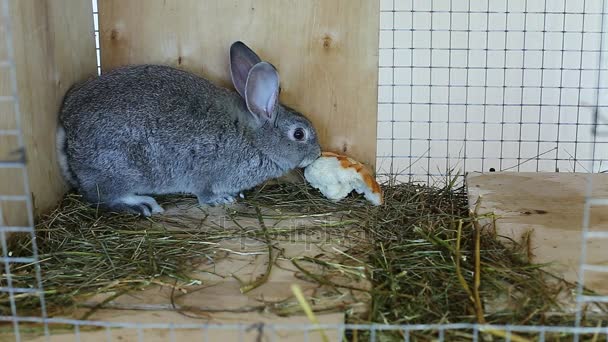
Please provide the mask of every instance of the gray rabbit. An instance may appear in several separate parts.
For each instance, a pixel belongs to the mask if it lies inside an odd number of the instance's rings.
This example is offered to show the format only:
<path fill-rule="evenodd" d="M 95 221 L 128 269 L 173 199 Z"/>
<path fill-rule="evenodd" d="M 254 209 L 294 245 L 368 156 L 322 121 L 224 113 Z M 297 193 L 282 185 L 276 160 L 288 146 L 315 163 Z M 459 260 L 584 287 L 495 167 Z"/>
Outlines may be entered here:
<path fill-rule="evenodd" d="M 279 75 L 271 64 L 263 61 L 242 42 L 238 41 L 230 46 L 230 71 L 235 91 L 219 87 L 204 78 L 168 66 L 144 65 L 122 67 L 72 87 L 66 95 L 60 114 L 57 135 L 58 160 L 66 182 L 80 192 L 86 200 L 116 212 L 129 212 L 147 216 L 164 211 L 150 195 L 184 193 L 196 195 L 200 204 L 216 205 L 233 202 L 236 195 L 267 180 L 279 177 L 296 168 L 306 166 L 320 156 L 320 148 L 315 130 L 309 120 L 295 110 L 279 104 Z"/>

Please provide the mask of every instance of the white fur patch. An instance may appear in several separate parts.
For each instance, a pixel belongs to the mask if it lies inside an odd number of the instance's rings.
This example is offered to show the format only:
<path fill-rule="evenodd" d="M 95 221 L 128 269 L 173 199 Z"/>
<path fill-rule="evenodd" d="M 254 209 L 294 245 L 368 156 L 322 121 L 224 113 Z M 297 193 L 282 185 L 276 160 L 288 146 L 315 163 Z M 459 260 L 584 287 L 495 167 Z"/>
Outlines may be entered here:
<path fill-rule="evenodd" d="M 65 129 L 59 124 L 56 133 L 56 153 L 59 166 L 62 174 L 64 178 L 71 186 L 75 186 L 77 184 L 76 179 L 74 179 L 69 169 L 68 161 L 67 156 L 64 149 L 66 140 Z"/>
<path fill-rule="evenodd" d="M 118 201 L 127 205 L 138 205 L 145 204 L 149 205 L 152 209 L 151 213 L 146 210 L 145 216 L 149 216 L 156 213 L 163 213 L 164 209 L 158 204 L 154 198 L 148 196 L 128 195 L 130 196 L 125 196 L 119 199 Z"/>

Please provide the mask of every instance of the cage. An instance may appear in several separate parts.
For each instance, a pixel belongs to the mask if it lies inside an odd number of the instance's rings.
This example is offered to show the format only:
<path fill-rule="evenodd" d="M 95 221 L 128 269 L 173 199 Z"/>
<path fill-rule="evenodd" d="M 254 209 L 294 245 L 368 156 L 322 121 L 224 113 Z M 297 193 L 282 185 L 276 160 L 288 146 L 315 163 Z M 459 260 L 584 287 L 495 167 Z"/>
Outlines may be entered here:
<path fill-rule="evenodd" d="M 459 0 L 310 0 L 306 1 L 166 0 L 0 0 L 0 237 L 3 267 L 0 283 L 0 338 L 8 340 L 161 341 L 189 338 L 199 340 L 371 340 L 488 340 L 523 341 L 608 339 L 608 265 L 605 251 L 608 238 L 608 125 L 606 82 L 606 0 L 513 0 L 499 1 Z M 297 179 L 270 183 L 247 193 L 241 204 L 219 208 L 201 208 L 190 198 L 163 198 L 166 214 L 146 219 L 97 211 L 68 190 L 56 164 L 55 128 L 61 101 L 71 85 L 127 64 L 155 63 L 176 66 L 230 88 L 226 50 L 231 42 L 242 39 L 277 67 L 281 75 L 281 101 L 302 110 L 317 128 L 323 149 L 348 155 L 372 168 L 383 187 L 386 203 L 375 209 L 356 195 L 334 204 Z"/>

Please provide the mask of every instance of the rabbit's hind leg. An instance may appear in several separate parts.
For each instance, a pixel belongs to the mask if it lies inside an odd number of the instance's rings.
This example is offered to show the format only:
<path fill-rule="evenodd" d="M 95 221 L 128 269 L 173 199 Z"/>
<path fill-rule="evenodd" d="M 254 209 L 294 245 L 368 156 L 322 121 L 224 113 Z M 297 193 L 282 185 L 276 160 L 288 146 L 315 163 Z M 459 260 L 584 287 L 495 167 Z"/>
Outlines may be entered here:
<path fill-rule="evenodd" d="M 118 213 L 126 212 L 128 213 L 145 216 L 147 217 L 157 213 L 161 213 L 165 210 L 157 203 L 155 199 L 149 196 L 143 196 L 132 194 L 116 194 L 112 196 L 103 196 L 102 192 L 94 189 L 90 191 L 83 190 L 84 198 L 94 206 L 96 205 L 110 211 Z"/>
<path fill-rule="evenodd" d="M 163 208 L 157 203 L 155 199 L 149 196 L 127 195 L 122 197 L 115 199 L 108 204 L 109 208 L 114 210 L 121 211 L 125 211 L 143 215 L 144 216 L 148 217 L 154 214 L 158 214 L 164 212 Z"/>

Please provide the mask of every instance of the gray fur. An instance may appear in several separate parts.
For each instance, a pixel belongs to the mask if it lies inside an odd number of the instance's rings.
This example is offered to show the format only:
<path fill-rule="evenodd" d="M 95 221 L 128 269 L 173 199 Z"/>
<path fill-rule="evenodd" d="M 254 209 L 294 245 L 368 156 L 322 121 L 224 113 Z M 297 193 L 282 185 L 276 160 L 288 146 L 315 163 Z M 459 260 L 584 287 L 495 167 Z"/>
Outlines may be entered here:
<path fill-rule="evenodd" d="M 89 202 L 98 203 L 113 211 L 127 211 L 147 215 L 163 211 L 149 195 L 180 193 L 189 193 L 197 196 L 201 204 L 229 203 L 241 192 L 270 179 L 282 176 L 292 169 L 308 165 L 320 155 L 320 148 L 314 128 L 304 116 L 284 105 L 276 105 L 269 119 L 249 111 L 244 100 L 237 92 L 216 86 L 206 79 L 168 66 L 152 65 L 140 65 L 120 68 L 76 86 L 67 94 L 61 111 L 57 142 L 63 172 L 67 179 Z M 298 126 L 307 132 L 306 141 L 295 141 L 292 133 Z M 257 93 L 267 94 L 268 90 Z"/>

